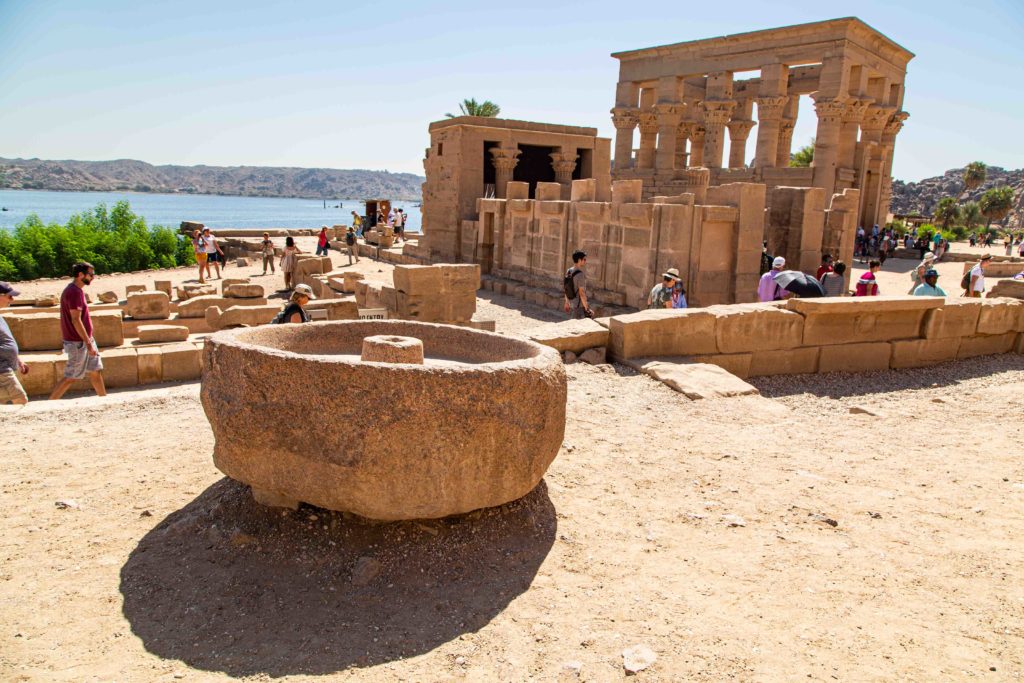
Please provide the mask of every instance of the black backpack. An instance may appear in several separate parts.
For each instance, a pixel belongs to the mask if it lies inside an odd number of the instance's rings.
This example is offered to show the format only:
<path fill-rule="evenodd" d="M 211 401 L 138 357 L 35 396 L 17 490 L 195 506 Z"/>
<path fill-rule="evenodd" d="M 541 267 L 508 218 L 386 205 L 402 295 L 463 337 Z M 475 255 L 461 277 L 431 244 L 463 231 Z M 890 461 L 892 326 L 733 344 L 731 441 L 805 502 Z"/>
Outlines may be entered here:
<path fill-rule="evenodd" d="M 574 276 L 581 271 L 573 265 L 566 273 L 563 279 L 563 287 L 564 293 L 567 299 L 572 300 L 576 299 L 578 296 L 574 281 Z"/>
<path fill-rule="evenodd" d="M 961 289 L 968 290 L 970 289 L 972 276 L 973 266 L 965 273 L 960 283 Z"/>
<path fill-rule="evenodd" d="M 353 246 L 356 242 L 355 235 L 352 233 L 347 233 L 346 236 L 346 244 L 349 246 Z"/>

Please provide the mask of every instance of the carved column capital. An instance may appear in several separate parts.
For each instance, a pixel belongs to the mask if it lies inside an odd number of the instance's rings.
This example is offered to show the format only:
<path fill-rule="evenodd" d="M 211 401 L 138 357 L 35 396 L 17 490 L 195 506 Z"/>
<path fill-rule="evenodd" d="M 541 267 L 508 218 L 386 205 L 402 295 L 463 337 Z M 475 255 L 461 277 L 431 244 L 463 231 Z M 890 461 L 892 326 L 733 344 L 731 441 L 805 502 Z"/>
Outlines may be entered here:
<path fill-rule="evenodd" d="M 902 111 L 897 111 L 888 119 L 884 126 L 884 130 L 885 134 L 894 136 L 900 132 L 907 118 L 909 118 L 909 113 Z"/>
<path fill-rule="evenodd" d="M 639 127 L 641 134 L 645 134 L 649 135 L 658 133 L 658 116 L 652 111 L 644 112 L 639 115 Z"/>
<path fill-rule="evenodd" d="M 881 131 L 892 114 L 895 108 L 871 104 L 866 108 L 864 117 L 861 123 L 861 127 L 865 130 L 872 131 Z"/>
<path fill-rule="evenodd" d="M 731 117 L 737 103 L 732 100 L 705 100 L 703 103 L 703 116 L 705 125 L 725 125 Z"/>
<path fill-rule="evenodd" d="M 571 181 L 571 177 L 576 167 L 577 163 L 578 155 L 574 153 L 558 152 L 549 154 L 552 160 L 552 167 L 555 171 L 556 181 L 562 183 L 567 183 Z"/>
<path fill-rule="evenodd" d="M 749 120 L 732 120 L 726 125 L 730 133 L 730 139 L 735 140 L 746 140 L 749 136 L 750 132 L 756 124 L 755 121 Z"/>
<path fill-rule="evenodd" d="M 630 130 L 636 127 L 639 121 L 639 109 L 628 107 L 616 107 L 611 110 L 613 125 L 617 130 Z"/>
<path fill-rule="evenodd" d="M 512 171 L 518 163 L 518 156 L 522 153 L 518 148 L 508 147 L 493 147 L 488 150 L 492 156 L 492 163 L 497 170 L 506 171 Z"/>
<path fill-rule="evenodd" d="M 855 99 L 848 102 L 845 110 L 842 116 L 842 123 L 855 123 L 860 124 L 865 117 L 868 107 L 872 104 L 873 100 L 869 99 Z"/>
<path fill-rule="evenodd" d="M 781 119 L 786 105 L 789 100 L 788 96 L 783 95 L 781 96 L 768 96 L 756 98 L 758 119 L 760 121 L 776 120 Z"/>
<path fill-rule="evenodd" d="M 795 128 L 795 121 L 790 119 L 782 119 L 780 123 L 780 135 L 792 134 L 792 133 Z"/>
<path fill-rule="evenodd" d="M 815 108 L 819 123 L 832 124 L 837 124 L 841 122 L 847 107 L 846 100 L 839 98 L 815 98 Z"/>

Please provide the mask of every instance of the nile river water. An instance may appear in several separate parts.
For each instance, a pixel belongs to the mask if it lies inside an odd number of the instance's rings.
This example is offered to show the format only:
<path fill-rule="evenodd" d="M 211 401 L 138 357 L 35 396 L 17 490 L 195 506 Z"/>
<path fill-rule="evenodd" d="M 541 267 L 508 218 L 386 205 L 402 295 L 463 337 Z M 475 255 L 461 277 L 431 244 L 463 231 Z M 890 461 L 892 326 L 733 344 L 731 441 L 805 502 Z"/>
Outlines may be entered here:
<path fill-rule="evenodd" d="M 184 220 L 201 222 L 213 228 L 314 228 L 322 225 L 351 224 L 351 210 L 364 214 L 364 204 L 358 200 L 328 200 L 326 209 L 322 200 L 310 199 L 274 198 L 179 194 L 157 194 L 122 192 L 67 192 L 0 189 L 0 206 L 9 210 L 0 212 L 0 229 L 10 229 L 34 212 L 46 223 L 54 222 L 63 223 L 73 214 L 90 210 L 101 202 L 110 207 L 119 200 L 129 201 L 133 212 L 144 217 L 150 225 L 164 225 L 175 228 Z M 421 224 L 420 211 L 415 202 L 398 202 L 393 205 L 409 214 L 407 230 L 418 233 Z"/>

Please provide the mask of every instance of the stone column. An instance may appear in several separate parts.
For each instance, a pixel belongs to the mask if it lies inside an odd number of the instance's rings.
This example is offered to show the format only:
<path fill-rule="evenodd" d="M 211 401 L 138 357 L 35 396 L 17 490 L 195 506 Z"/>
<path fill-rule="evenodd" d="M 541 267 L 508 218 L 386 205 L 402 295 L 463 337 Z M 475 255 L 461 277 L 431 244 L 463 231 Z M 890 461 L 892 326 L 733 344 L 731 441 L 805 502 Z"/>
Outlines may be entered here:
<path fill-rule="evenodd" d="M 884 128 L 894 111 L 892 107 L 868 105 L 861 124 L 861 138 L 856 150 L 857 179 L 861 193 L 860 226 L 870 227 L 877 222 L 878 209 L 881 193 L 883 166 L 884 161 L 881 140 Z"/>
<path fill-rule="evenodd" d="M 706 130 L 702 124 L 694 124 L 691 130 L 690 140 L 691 142 L 690 150 L 689 167 L 704 167 L 704 157 Z"/>
<path fill-rule="evenodd" d="M 783 168 L 788 167 L 790 162 L 792 151 L 792 141 L 799 108 L 799 95 L 790 95 L 783 110 L 782 119 L 780 123 L 779 134 L 778 154 L 776 160 L 776 166 Z"/>
<path fill-rule="evenodd" d="M 728 122 L 736 105 L 734 100 L 706 100 L 704 104 L 704 122 L 705 132 L 703 165 L 712 168 L 721 168 L 723 163 L 724 145 L 724 134 L 725 126 Z"/>
<path fill-rule="evenodd" d="M 848 102 L 841 121 L 838 148 L 838 168 L 854 168 L 858 134 L 861 122 L 871 101 L 870 99 L 855 99 Z"/>
<path fill-rule="evenodd" d="M 675 159 L 674 165 L 676 169 L 684 169 L 689 165 L 688 160 L 687 143 L 690 138 L 693 125 L 690 122 L 682 121 L 677 128 L 676 136 Z"/>
<path fill-rule="evenodd" d="M 671 170 L 675 168 L 676 145 L 678 128 L 682 116 L 683 108 L 680 104 L 658 104 L 654 106 L 654 111 L 658 125 L 657 148 L 655 166 L 657 170 Z"/>
<path fill-rule="evenodd" d="M 496 198 L 506 198 L 506 186 L 508 182 L 512 180 L 514 169 L 518 162 L 518 157 L 522 152 L 515 146 L 506 147 L 502 146 L 500 147 L 493 147 L 488 150 L 493 157 L 492 162 L 496 171 L 496 185 L 495 192 Z"/>
<path fill-rule="evenodd" d="M 575 170 L 577 163 L 578 155 L 574 153 L 564 152 L 554 152 L 549 155 L 552 160 L 552 166 L 554 170 L 556 182 L 567 186 L 571 184 L 572 180 L 572 175 Z"/>
<path fill-rule="evenodd" d="M 613 124 L 616 130 L 614 157 L 614 169 L 619 170 L 629 168 L 633 165 L 632 155 L 634 131 L 639 122 L 639 110 L 635 107 L 616 107 L 611 110 Z"/>
<path fill-rule="evenodd" d="M 727 125 L 730 137 L 730 147 L 729 168 L 744 168 L 746 164 L 746 146 L 749 135 L 756 123 L 752 120 L 732 120 Z"/>
<path fill-rule="evenodd" d="M 824 188 L 826 198 L 831 198 L 835 188 L 839 137 L 842 116 L 846 109 L 846 101 L 841 98 L 819 97 L 815 97 L 815 107 L 818 119 L 817 133 L 815 138 L 814 157 L 812 164 L 814 186 Z"/>
<path fill-rule="evenodd" d="M 902 128 L 909 115 L 906 111 L 896 111 L 886 123 L 883 132 L 881 141 L 885 156 L 884 165 L 881 177 L 881 188 L 879 204 L 877 215 L 879 225 L 885 220 L 889 211 L 891 199 L 892 171 L 894 156 L 895 138 Z"/>
<path fill-rule="evenodd" d="M 642 112 L 639 116 L 640 140 L 640 146 L 637 161 L 637 167 L 641 169 L 650 169 L 654 167 L 655 151 L 656 147 L 657 137 L 659 130 L 657 115 L 652 111 Z"/>
<path fill-rule="evenodd" d="M 773 167 L 777 165 L 779 154 L 781 122 L 783 111 L 789 99 L 786 95 L 758 97 L 757 102 L 758 128 L 754 165 L 758 168 Z"/>

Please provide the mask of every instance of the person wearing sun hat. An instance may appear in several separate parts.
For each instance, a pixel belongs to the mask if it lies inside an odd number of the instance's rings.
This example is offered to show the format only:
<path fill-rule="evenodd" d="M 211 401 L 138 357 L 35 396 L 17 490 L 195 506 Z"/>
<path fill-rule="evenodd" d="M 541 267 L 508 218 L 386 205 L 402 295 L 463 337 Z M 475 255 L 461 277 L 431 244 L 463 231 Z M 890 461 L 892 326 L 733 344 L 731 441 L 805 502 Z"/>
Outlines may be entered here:
<path fill-rule="evenodd" d="M 647 303 L 649 309 L 655 309 L 672 308 L 672 294 L 680 278 L 678 269 L 674 268 L 669 268 L 663 275 L 663 281 L 655 285 L 650 292 Z"/>
<path fill-rule="evenodd" d="M 309 301 L 317 298 L 314 294 L 311 287 L 306 284 L 297 284 L 294 288 L 291 294 L 288 302 L 282 311 L 275 319 L 275 322 L 286 323 L 305 323 L 310 321 L 310 318 L 304 307 Z"/>
<path fill-rule="evenodd" d="M 5 319 L 0 315 L 0 405 L 8 403 L 19 404 L 27 403 L 28 397 L 16 376 L 15 369 L 25 375 L 29 372 L 29 368 L 19 359 L 19 348 Z M 9 306 L 20 293 L 7 282 L 0 282 L 0 309 Z"/>
<path fill-rule="evenodd" d="M 939 276 L 938 272 L 933 268 L 931 268 L 924 273 L 924 282 L 916 288 L 913 294 L 916 296 L 947 296 L 946 292 L 936 284 Z"/>
<path fill-rule="evenodd" d="M 757 291 L 759 301 L 764 302 L 776 301 L 785 298 L 785 291 L 774 281 L 774 276 L 784 269 L 786 264 L 785 258 L 781 256 L 776 256 L 772 262 L 772 269 L 761 276 Z"/>

